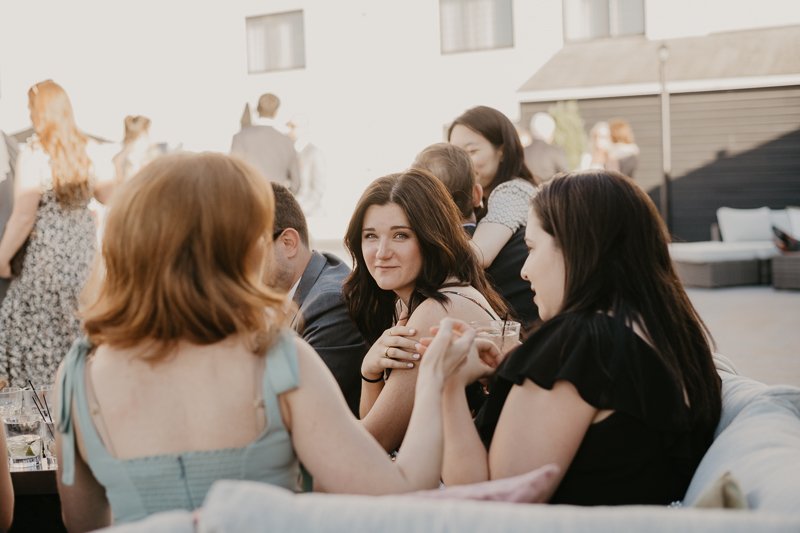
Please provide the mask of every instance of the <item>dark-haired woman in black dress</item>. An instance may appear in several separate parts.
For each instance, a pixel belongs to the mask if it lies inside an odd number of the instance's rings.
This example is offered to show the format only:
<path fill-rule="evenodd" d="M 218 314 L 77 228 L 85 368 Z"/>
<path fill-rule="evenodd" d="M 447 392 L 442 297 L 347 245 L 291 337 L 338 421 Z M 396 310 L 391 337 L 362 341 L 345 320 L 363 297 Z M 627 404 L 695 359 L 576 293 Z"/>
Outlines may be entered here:
<path fill-rule="evenodd" d="M 721 386 L 713 364 L 706 330 L 677 279 L 667 249 L 668 235 L 651 200 L 631 179 L 610 171 L 584 171 L 553 179 L 533 200 L 525 236 L 530 252 L 521 275 L 530 283 L 544 324 L 500 366 L 488 401 L 473 424 L 464 395 L 464 385 L 492 372 L 476 358 L 450 383 L 444 400 L 445 446 L 444 483 L 454 485 L 513 476 L 554 462 L 561 467 L 560 481 L 550 489 L 549 502 L 588 505 L 639 504 L 665 504 L 682 499 L 698 463 L 710 445 L 721 411 Z"/>

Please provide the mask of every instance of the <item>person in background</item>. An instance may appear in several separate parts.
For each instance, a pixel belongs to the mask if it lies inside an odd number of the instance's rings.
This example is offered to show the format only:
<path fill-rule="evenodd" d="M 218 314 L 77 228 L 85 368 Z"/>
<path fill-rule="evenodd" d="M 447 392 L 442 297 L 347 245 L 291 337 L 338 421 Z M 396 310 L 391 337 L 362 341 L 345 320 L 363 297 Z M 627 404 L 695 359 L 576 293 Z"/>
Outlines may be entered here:
<path fill-rule="evenodd" d="M 462 149 L 447 143 L 438 143 L 425 148 L 416 158 L 412 167 L 426 170 L 438 178 L 447 188 L 461 215 L 462 225 L 470 236 L 474 234 L 476 226 L 475 208 L 479 205 L 482 199 L 482 188 L 476 181 L 474 167 L 468 154 Z M 527 248 L 524 241 L 525 226 L 521 226 L 500 251 L 490 267 L 486 269 L 486 276 L 504 299 L 508 302 L 512 312 L 512 318 L 518 319 L 523 325 L 538 319 L 538 312 L 529 286 L 520 276 L 521 269 L 527 257 Z"/>
<path fill-rule="evenodd" d="M 620 172 L 629 177 L 634 178 L 634 174 L 638 165 L 640 149 L 635 143 L 631 126 L 628 122 L 620 118 L 609 120 L 609 128 L 612 144 L 609 150 L 610 156 L 618 161 Z"/>
<path fill-rule="evenodd" d="M 124 121 L 125 134 L 122 144 L 122 149 L 113 159 L 116 169 L 118 183 L 123 183 L 135 175 L 139 170 L 161 154 L 159 149 L 150 142 L 149 132 L 151 120 L 142 116 L 127 116 Z"/>
<path fill-rule="evenodd" d="M 299 191 L 301 185 L 296 151 L 292 140 L 278 131 L 275 127 L 275 118 L 281 102 L 276 95 L 268 93 L 260 96 L 257 108 L 258 116 L 253 125 L 243 129 L 233 137 L 230 154 L 241 158 L 253 166 L 268 180 L 286 186 L 295 196 Z"/>
<path fill-rule="evenodd" d="M 552 116 L 547 113 L 540 112 L 533 115 L 530 124 L 530 130 L 533 138 L 531 144 L 524 151 L 525 163 L 534 175 L 542 182 L 548 181 L 556 174 L 570 171 L 566 154 L 563 148 L 552 145 L 556 129 L 556 123 Z"/>
<path fill-rule="evenodd" d="M 612 142 L 609 124 L 604 121 L 600 121 L 593 126 L 589 133 L 589 140 L 591 152 L 585 152 L 581 155 L 580 166 L 580 170 L 586 170 L 590 169 L 619 171 L 619 161 L 615 159 L 611 151 Z"/>
<path fill-rule="evenodd" d="M 486 404 L 473 422 L 464 397 L 464 385 L 495 371 L 479 361 L 464 367 L 447 386 L 444 400 L 445 452 L 444 483 L 449 486 L 512 476 L 555 462 L 562 472 L 546 497 L 552 503 L 584 505 L 616 505 L 639 504 L 665 505 L 683 498 L 697 466 L 711 443 L 721 414 L 721 381 L 715 370 L 706 329 L 676 275 L 667 247 L 670 237 L 651 198 L 629 178 L 611 170 L 575 172 L 558 176 L 544 185 L 532 203 L 525 239 L 531 251 L 521 273 L 534 293 L 543 325 L 501 363 Z"/>
<path fill-rule="evenodd" d="M 360 409 L 363 424 L 388 453 L 396 450 L 403 440 L 415 401 L 415 387 L 418 380 L 419 339 L 446 316 L 468 321 L 495 320 L 507 314 L 506 304 L 491 286 L 470 247 L 468 237 L 461 227 L 458 209 L 443 184 L 428 172 L 420 169 L 411 170 L 379 178 L 370 185 L 359 200 L 345 234 L 345 246 L 353 258 L 354 269 L 343 287 L 351 318 L 370 347 L 360 367 L 363 380 Z"/>
<path fill-rule="evenodd" d="M 520 127 L 515 125 L 519 139 L 523 149 L 527 148 L 533 142 L 533 138 L 529 130 Z"/>
<path fill-rule="evenodd" d="M 14 175 L 18 150 L 17 142 L 0 130 L 0 237 L 2 235 L 13 208 L 14 194 Z M 0 305 L 1 305 L 10 282 L 9 279 L 0 278 Z"/>
<path fill-rule="evenodd" d="M 332 254 L 313 251 L 309 248 L 309 236 L 305 218 L 298 202 L 284 186 L 272 182 L 272 188 L 275 199 L 275 220 L 273 230 L 274 243 L 269 253 L 265 279 L 267 285 L 288 294 L 288 298 L 298 307 L 290 325 L 319 355 L 333 374 L 353 414 L 358 417 L 361 383 L 360 370 L 362 360 L 368 348 L 351 320 L 342 293 L 342 286 L 351 270 L 342 260 Z"/>
<path fill-rule="evenodd" d="M 295 114 L 287 124 L 290 129 L 287 135 L 294 141 L 294 147 L 297 153 L 300 177 L 300 185 L 296 197 L 299 204 L 306 216 L 325 216 L 321 201 L 326 187 L 326 171 L 324 154 L 319 148 L 310 142 L 309 135 L 309 125 L 307 117 L 301 114 Z"/>
<path fill-rule="evenodd" d="M 394 463 L 350 412 L 330 372 L 311 347 L 286 327 L 285 296 L 265 286 L 262 281 L 273 234 L 274 206 L 271 185 L 250 165 L 222 154 L 174 154 L 157 159 L 120 188 L 120 199 L 109 211 L 100 262 L 96 264 L 81 313 L 88 337 L 77 340 L 59 369 L 56 392 L 58 485 L 65 526 L 74 533 L 144 518 L 159 511 L 199 508 L 213 482 L 220 479 L 251 480 L 299 491 L 300 460 L 317 485 L 327 492 L 382 495 L 439 487 L 442 453 L 441 395 L 445 383 L 471 353 L 469 336 L 453 339 L 452 322 L 445 320 L 426 358 L 419 363 L 415 405 L 401 453 Z"/>
<path fill-rule="evenodd" d="M 80 323 L 75 314 L 78 308 L 78 297 L 91 269 L 95 254 L 95 222 L 87 206 L 93 196 L 103 204 L 113 193 L 114 175 L 110 157 L 77 129 L 70 101 L 64 89 L 50 79 L 32 86 L 28 93 L 30 114 L 36 133 L 19 151 L 14 186 L 14 206 L 0 243 L 0 278 L 12 277 L 12 257 L 15 265 L 22 264 L 14 275 L 0 310 L 0 375 L 15 386 L 24 387 L 29 379 L 36 385 L 52 384 L 58 364 L 80 332 Z"/>
<path fill-rule="evenodd" d="M 481 266 L 485 268 L 491 266 L 499 252 L 519 228 L 525 225 L 529 200 L 536 192 L 536 183 L 532 173 L 525 164 L 523 150 L 514 126 L 506 116 L 494 109 L 482 105 L 470 109 L 454 120 L 448 131 L 448 142 L 463 149 L 470 155 L 476 171 L 478 184 L 482 187 L 488 209 L 484 216 L 482 212 L 478 216 L 478 226 L 470 242 Z"/>

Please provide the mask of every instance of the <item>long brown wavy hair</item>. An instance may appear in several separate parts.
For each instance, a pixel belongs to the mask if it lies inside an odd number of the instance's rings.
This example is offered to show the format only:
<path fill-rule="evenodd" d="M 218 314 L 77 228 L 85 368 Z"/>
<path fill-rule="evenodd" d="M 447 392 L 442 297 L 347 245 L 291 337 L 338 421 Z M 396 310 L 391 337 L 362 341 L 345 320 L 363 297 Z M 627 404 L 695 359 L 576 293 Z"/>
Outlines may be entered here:
<path fill-rule="evenodd" d="M 220 154 L 172 154 L 158 159 L 140 171 L 136 178 L 125 183 L 115 197 L 106 220 L 102 246 L 102 263 L 98 261 L 83 296 L 85 304 L 81 314 L 91 343 L 128 347 L 154 341 L 152 360 L 157 360 L 168 354 L 181 339 L 202 345 L 212 344 L 237 333 L 252 339 L 254 352 L 262 353 L 271 344 L 284 320 L 284 295 L 270 289 L 261 282 L 260 272 L 252 272 L 251 253 L 262 238 L 267 245 L 271 242 L 274 213 L 274 198 L 269 182 L 245 162 Z"/>
<path fill-rule="evenodd" d="M 46 80 L 31 87 L 28 92 L 29 104 L 33 125 L 38 137 L 38 142 L 46 153 L 50 156 L 50 164 L 53 176 L 53 188 L 59 202 L 66 206 L 75 206 L 86 202 L 93 196 L 89 179 L 90 160 L 86 151 L 87 138 L 79 132 L 75 123 L 73 111 L 69 98 L 63 88 L 51 80 Z"/>
<path fill-rule="evenodd" d="M 397 296 L 393 291 L 380 289 L 367 268 L 362 251 L 362 233 L 365 214 L 370 206 L 394 203 L 402 208 L 419 243 L 423 264 L 409 303 L 409 315 L 424 301 L 430 298 L 444 305 L 449 299 L 438 290 L 443 288 L 471 285 L 483 295 L 496 313 L 504 317 L 508 312 L 507 305 L 490 285 L 475 258 L 466 234 L 460 224 L 460 213 L 444 185 L 430 173 L 421 169 L 411 169 L 402 173 L 389 175 L 375 180 L 362 195 L 356 207 L 345 236 L 345 245 L 353 259 L 354 269 L 344 284 L 343 290 L 351 318 L 367 342 L 373 344 L 397 319 Z M 457 280 L 448 282 L 449 277 Z"/>
<path fill-rule="evenodd" d="M 713 431 L 721 413 L 721 384 L 715 368 L 709 344 L 710 334 L 685 292 L 672 264 L 668 249 L 669 235 L 655 206 L 646 193 L 629 178 L 617 172 L 602 170 L 591 170 L 559 175 L 544 185 L 530 203 L 545 232 L 552 236 L 563 254 L 565 266 L 565 294 L 561 313 L 585 313 L 608 312 L 625 324 L 636 324 L 648 335 L 658 355 L 684 386 L 689 399 L 693 426 Z"/>

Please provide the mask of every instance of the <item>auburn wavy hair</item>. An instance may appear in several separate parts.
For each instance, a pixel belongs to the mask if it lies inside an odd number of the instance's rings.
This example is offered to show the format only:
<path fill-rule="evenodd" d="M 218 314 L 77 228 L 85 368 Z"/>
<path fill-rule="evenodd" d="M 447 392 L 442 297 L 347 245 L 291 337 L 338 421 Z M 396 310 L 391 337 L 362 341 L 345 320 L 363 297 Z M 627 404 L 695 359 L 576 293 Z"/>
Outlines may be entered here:
<path fill-rule="evenodd" d="M 359 200 L 346 232 L 345 245 L 353 259 L 354 269 L 345 281 L 343 290 L 351 318 L 367 342 L 371 345 L 397 320 L 397 296 L 394 291 L 381 289 L 368 270 L 362 251 L 362 234 L 365 215 L 370 206 L 394 203 L 402 208 L 418 241 L 423 261 L 422 267 L 409 302 L 409 316 L 423 301 L 430 298 L 444 305 L 449 298 L 438 290 L 443 288 L 470 285 L 480 292 L 499 316 L 507 316 L 508 306 L 487 281 L 484 271 L 478 264 L 468 240 L 468 236 L 461 226 L 461 215 L 450 194 L 443 184 L 428 171 L 421 169 L 410 169 L 404 172 L 379 178 L 370 185 Z M 457 280 L 448 282 L 451 277 Z"/>
<path fill-rule="evenodd" d="M 262 273 L 255 262 L 257 248 L 270 245 L 274 214 L 274 198 L 269 182 L 247 163 L 222 154 L 203 153 L 170 155 L 155 160 L 122 186 L 111 206 L 106 221 L 102 245 L 102 260 L 96 264 L 91 280 L 84 291 L 82 317 L 90 341 L 96 345 L 104 343 L 119 347 L 131 347 L 144 342 L 153 342 L 152 361 L 164 358 L 181 339 L 202 345 L 215 343 L 233 334 L 241 334 L 251 341 L 254 352 L 263 354 L 272 343 L 286 317 L 282 307 L 286 295 L 272 290 L 261 283 Z"/>
<path fill-rule="evenodd" d="M 74 206 L 87 202 L 92 196 L 89 174 L 91 162 L 86 151 L 87 138 L 77 130 L 70 101 L 63 88 L 51 80 L 46 80 L 31 87 L 28 92 L 29 105 L 33 125 L 38 137 L 37 141 L 49 156 L 53 179 L 53 188 L 59 202 L 66 206 Z"/>

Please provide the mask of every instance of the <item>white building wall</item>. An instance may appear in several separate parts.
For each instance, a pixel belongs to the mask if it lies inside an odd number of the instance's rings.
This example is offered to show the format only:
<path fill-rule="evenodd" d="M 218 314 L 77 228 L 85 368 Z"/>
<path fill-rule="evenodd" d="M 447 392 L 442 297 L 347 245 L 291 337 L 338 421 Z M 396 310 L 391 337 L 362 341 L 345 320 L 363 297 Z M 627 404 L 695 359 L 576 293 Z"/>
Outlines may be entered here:
<path fill-rule="evenodd" d="M 124 115 L 142 114 L 152 119 L 151 138 L 193 150 L 228 151 L 232 135 L 237 132 L 245 101 L 254 108 L 260 93 L 273 92 L 283 100 L 277 120 L 284 122 L 299 111 L 309 116 L 314 142 L 326 152 L 329 169 L 328 189 L 324 202 L 330 218 L 322 225 L 311 222 L 318 237 L 340 235 L 363 188 L 377 177 L 406 168 L 421 149 L 442 139 L 444 125 L 469 107 L 480 104 L 496 107 L 514 119 L 519 113 L 515 90 L 563 44 L 560 0 L 514 0 L 514 48 L 441 56 L 439 34 L 439 4 L 437 0 L 269 0 L 231 0 L 224 3 L 141 0 L 134 3 L 93 0 L 48 0 L 41 2 L 3 2 L 0 6 L 0 128 L 9 133 L 29 127 L 26 92 L 32 84 L 50 77 L 65 87 L 72 100 L 80 128 L 115 141 L 122 139 Z M 306 56 L 306 69 L 247 75 L 245 17 L 304 9 Z"/>

